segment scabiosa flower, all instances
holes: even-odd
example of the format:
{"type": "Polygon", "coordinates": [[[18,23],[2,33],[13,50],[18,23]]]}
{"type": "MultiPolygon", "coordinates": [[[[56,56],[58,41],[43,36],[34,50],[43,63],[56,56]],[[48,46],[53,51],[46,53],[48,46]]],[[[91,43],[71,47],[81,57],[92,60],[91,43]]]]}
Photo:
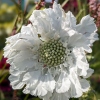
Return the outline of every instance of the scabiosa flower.
{"type": "Polygon", "coordinates": [[[92,47],[93,42],[98,39],[98,35],[96,33],[97,29],[95,24],[94,23],[94,19],[88,15],[82,18],[81,22],[77,25],[76,24],[76,19],[72,13],[71,12],[65,13],[61,7],[61,6],[54,2],[53,7],[54,8],[50,8],[42,10],[34,10],[32,14],[29,19],[32,23],[30,24],[21,28],[21,32],[15,35],[8,38],[7,39],[6,43],[7,43],[6,47],[4,49],[4,56],[8,58],[8,60],[7,60],[10,64],[11,65],[10,70],[10,75],[9,79],[11,83],[13,89],[21,89],[23,86],[24,88],[23,92],[27,94],[29,93],[29,94],[40,97],[44,100],[69,100],[69,98],[76,98],[80,97],[83,93],[84,92],[88,91],[89,87],[90,87],[89,83],[85,78],[89,77],[93,72],[93,70],[89,68],[89,65],[86,59],[85,52],[87,52],[91,53],[92,51],[90,47],[91,45],[92,47]]]}

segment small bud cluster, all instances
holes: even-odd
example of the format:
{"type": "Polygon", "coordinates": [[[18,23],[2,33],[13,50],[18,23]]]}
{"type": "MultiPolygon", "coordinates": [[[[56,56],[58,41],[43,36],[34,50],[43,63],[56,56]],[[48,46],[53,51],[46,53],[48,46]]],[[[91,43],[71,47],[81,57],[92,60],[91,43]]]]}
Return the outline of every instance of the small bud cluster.
{"type": "Polygon", "coordinates": [[[89,8],[91,9],[89,9],[92,16],[93,17],[95,18],[97,27],[100,27],[100,1],[98,0],[90,0],[89,4],[89,8]]]}
{"type": "Polygon", "coordinates": [[[52,66],[56,66],[63,63],[64,62],[65,50],[66,50],[64,46],[63,48],[63,45],[60,41],[56,40],[52,39],[54,40],[47,41],[49,42],[42,44],[44,45],[41,45],[39,49],[39,53],[40,61],[46,65],[52,67],[52,66]]]}

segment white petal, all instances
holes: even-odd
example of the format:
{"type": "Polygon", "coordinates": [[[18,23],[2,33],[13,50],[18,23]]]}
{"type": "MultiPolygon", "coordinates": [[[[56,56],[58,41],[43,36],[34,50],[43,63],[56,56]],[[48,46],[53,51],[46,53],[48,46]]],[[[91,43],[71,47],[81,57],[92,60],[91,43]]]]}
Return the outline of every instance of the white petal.
{"type": "Polygon", "coordinates": [[[54,12],[58,15],[62,16],[62,9],[60,5],[55,2],[54,1],[53,8],[54,12]]]}
{"type": "Polygon", "coordinates": [[[73,12],[68,11],[66,14],[66,23],[69,24],[70,29],[71,28],[75,28],[76,26],[76,19],[72,13],[73,12]]]}
{"type": "Polygon", "coordinates": [[[15,61],[15,63],[24,61],[25,59],[29,59],[34,57],[35,56],[33,52],[30,50],[23,50],[22,52],[21,50],[13,61],[14,63],[15,61]]]}
{"type": "Polygon", "coordinates": [[[92,52],[91,49],[87,44],[89,44],[89,41],[83,36],[82,35],[82,34],[75,33],[69,38],[68,45],[69,47],[73,47],[74,48],[75,47],[80,48],[81,47],[85,50],[90,53],[92,52]]]}
{"type": "Polygon", "coordinates": [[[69,90],[70,86],[70,84],[71,84],[67,74],[68,73],[64,71],[62,72],[61,73],[58,80],[56,84],[56,92],[59,93],[64,93],[69,90]]]}
{"type": "Polygon", "coordinates": [[[83,77],[86,78],[87,78],[91,76],[94,72],[94,70],[90,68],[87,70],[87,75],[83,77]]]}
{"type": "Polygon", "coordinates": [[[81,96],[82,96],[83,93],[81,88],[81,84],[80,84],[78,76],[76,72],[75,73],[75,68],[71,68],[69,77],[70,77],[71,82],[71,86],[70,91],[71,97],[73,97],[77,98],[81,96]]]}
{"type": "Polygon", "coordinates": [[[23,39],[20,39],[17,41],[16,42],[12,47],[12,49],[20,50],[24,50],[27,49],[32,48],[32,45],[27,41],[23,39]]]}
{"type": "Polygon", "coordinates": [[[25,80],[25,76],[24,75],[24,80],[22,80],[28,82],[26,83],[30,85],[27,85],[24,91],[25,93],[25,91],[29,91],[30,94],[37,96],[44,96],[49,92],[47,91],[53,92],[53,91],[55,87],[55,82],[53,78],[50,73],[46,73],[45,75],[41,75],[43,74],[39,71],[36,71],[36,72],[35,71],[28,73],[29,74],[25,80]],[[37,73],[38,72],[39,72],[39,74],[37,73]]]}
{"type": "Polygon", "coordinates": [[[54,91],[54,93],[53,93],[51,98],[49,99],[52,100],[69,100],[69,94],[67,92],[63,93],[58,93],[54,91]]]}
{"type": "Polygon", "coordinates": [[[9,78],[9,79],[11,83],[9,84],[11,84],[13,89],[19,89],[24,88],[22,87],[26,84],[23,82],[22,81],[23,75],[19,76],[21,75],[17,76],[10,75],[9,78]]]}
{"type": "Polygon", "coordinates": [[[75,84],[71,84],[71,91],[70,89],[71,97],[73,97],[77,98],[81,96],[82,96],[82,91],[79,87],[78,85],[77,87],[77,82],[75,86],[75,84]]]}
{"type": "Polygon", "coordinates": [[[35,36],[34,35],[33,31],[30,29],[32,29],[32,25],[30,24],[26,25],[28,26],[22,26],[21,30],[21,34],[20,35],[24,34],[25,35],[23,36],[28,35],[31,37],[35,36]]]}
{"type": "Polygon", "coordinates": [[[15,75],[13,76],[17,76],[21,74],[19,70],[16,69],[14,65],[12,66],[10,66],[10,71],[9,69],[10,74],[15,75]]]}
{"type": "Polygon", "coordinates": [[[90,15],[88,15],[84,17],[81,19],[80,25],[79,23],[76,27],[76,30],[80,33],[81,33],[90,41],[90,45],[92,45],[93,42],[97,40],[98,40],[98,34],[96,33],[97,29],[96,24],[95,26],[94,20],[91,16],[90,18],[90,15]]]}
{"type": "Polygon", "coordinates": [[[38,71],[29,72],[27,73],[23,76],[23,80],[21,81],[26,82],[29,83],[27,82],[32,83],[37,83],[39,78],[40,78],[41,73],[42,72],[38,70],[38,71]]]}
{"type": "Polygon", "coordinates": [[[81,87],[83,92],[85,92],[89,90],[90,86],[89,82],[85,79],[81,79],[80,81],[81,87]]]}
{"type": "Polygon", "coordinates": [[[41,98],[44,100],[50,100],[50,97],[53,95],[51,94],[53,93],[49,92],[44,96],[41,98]]]}
{"type": "Polygon", "coordinates": [[[87,75],[87,71],[89,68],[89,64],[81,61],[82,60],[78,60],[77,63],[76,61],[78,69],[80,69],[80,72],[78,74],[81,76],[86,76],[87,75]]]}

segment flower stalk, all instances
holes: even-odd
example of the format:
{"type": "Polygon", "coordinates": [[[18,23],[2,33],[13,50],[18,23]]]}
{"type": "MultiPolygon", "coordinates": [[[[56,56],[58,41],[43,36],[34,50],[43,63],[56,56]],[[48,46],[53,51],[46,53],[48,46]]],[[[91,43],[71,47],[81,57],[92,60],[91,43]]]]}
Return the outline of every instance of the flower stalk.
{"type": "Polygon", "coordinates": [[[39,4],[38,2],[35,9],[38,10],[45,6],[45,0],[40,0],[39,4]]]}
{"type": "Polygon", "coordinates": [[[13,92],[13,96],[12,100],[20,100],[17,96],[17,90],[14,90],[13,92]]]}

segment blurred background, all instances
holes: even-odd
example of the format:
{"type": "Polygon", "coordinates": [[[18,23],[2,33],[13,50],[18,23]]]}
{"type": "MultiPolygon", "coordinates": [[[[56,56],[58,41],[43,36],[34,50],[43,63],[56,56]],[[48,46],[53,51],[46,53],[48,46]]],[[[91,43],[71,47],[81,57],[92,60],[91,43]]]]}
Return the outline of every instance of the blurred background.
{"type": "MultiPolygon", "coordinates": [[[[41,9],[45,8],[52,7],[52,4],[53,0],[0,0],[0,100],[41,100],[28,94],[26,95],[22,93],[22,90],[18,90],[17,93],[17,97],[19,98],[13,99],[12,99],[14,95],[12,94],[14,93],[10,85],[10,83],[8,79],[9,75],[9,69],[10,65],[6,63],[7,58],[4,58],[3,55],[3,49],[5,45],[5,39],[10,36],[15,34],[20,31],[21,26],[24,24],[28,25],[27,24],[29,23],[28,19],[34,8],[35,9],[41,9]]],[[[95,22],[98,28],[98,32],[96,33],[100,34],[100,0],[56,0],[57,2],[61,4],[63,8],[66,12],[69,11],[69,10],[73,12],[77,19],[77,23],[79,23],[81,18],[86,15],[89,14],[95,19],[95,22]]],[[[95,42],[92,48],[93,48],[93,52],[91,54],[87,54],[87,58],[89,62],[90,66],[90,67],[94,69],[94,74],[87,80],[89,80],[91,85],[91,89],[80,98],[78,99],[69,99],[72,100],[100,100],[100,40],[96,42],[95,42]]],[[[99,38],[100,39],[100,35],[99,38]]]]}

